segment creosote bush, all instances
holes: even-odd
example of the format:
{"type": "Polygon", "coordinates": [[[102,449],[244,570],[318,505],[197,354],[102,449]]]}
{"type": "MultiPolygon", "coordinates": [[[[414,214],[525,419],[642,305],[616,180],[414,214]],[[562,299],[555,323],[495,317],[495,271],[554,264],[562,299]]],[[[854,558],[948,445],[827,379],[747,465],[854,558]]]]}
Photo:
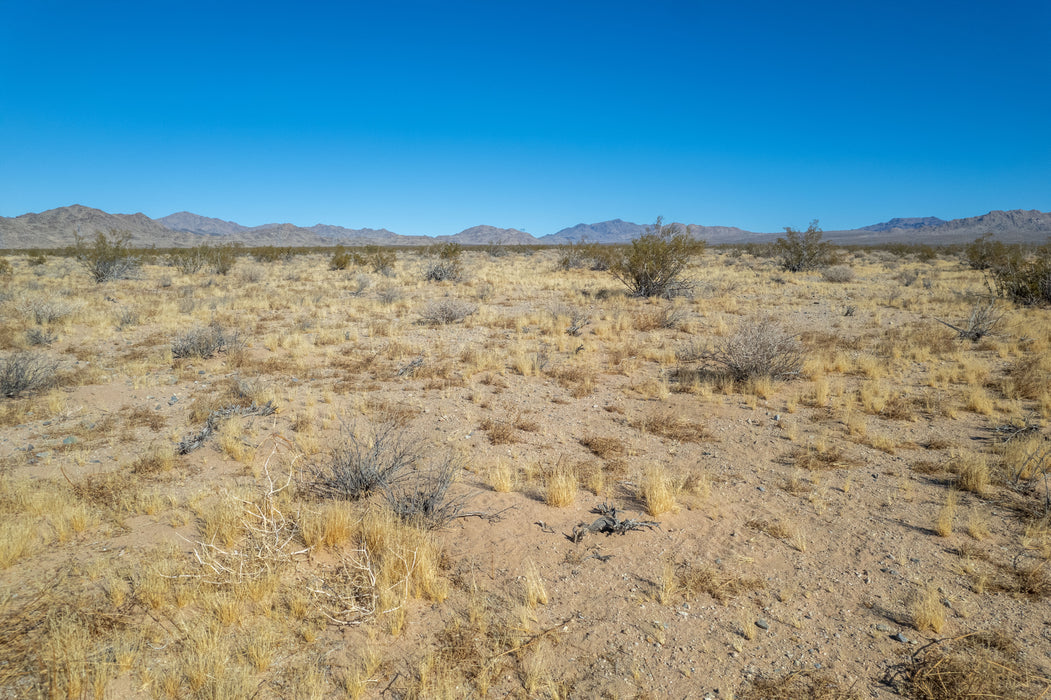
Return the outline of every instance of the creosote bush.
{"type": "Polygon", "coordinates": [[[207,246],[202,245],[183,249],[174,250],[168,253],[167,260],[168,265],[175,268],[182,274],[193,274],[198,272],[204,268],[208,263],[211,255],[211,252],[207,246]]]}
{"type": "Polygon", "coordinates": [[[74,254],[77,260],[85,267],[96,283],[102,283],[111,280],[128,278],[137,270],[139,263],[130,250],[131,232],[124,230],[111,229],[108,234],[98,231],[92,243],[88,243],[78,235],[75,236],[74,254]]]}
{"type": "Polygon", "coordinates": [[[822,240],[822,231],[818,225],[818,220],[813,220],[805,231],[799,231],[790,227],[785,227],[786,236],[777,240],[774,245],[775,254],[783,271],[796,272],[821,268],[831,265],[835,260],[834,250],[831,244],[822,240]]]}
{"type": "Polygon", "coordinates": [[[704,250],[705,242],[692,238],[682,226],[675,224],[665,225],[659,216],[654,225],[647,233],[632,241],[629,247],[609,251],[609,273],[628,287],[632,294],[639,297],[664,297],[669,298],[687,293],[692,287],[682,276],[691,258],[704,250]]]}
{"type": "Polygon", "coordinates": [[[996,292],[1001,296],[1009,299],[1020,305],[1027,306],[1051,303],[1051,244],[1040,248],[1030,256],[1024,256],[1019,252],[1014,255],[1007,255],[1000,259],[993,261],[989,270],[996,292]]]}

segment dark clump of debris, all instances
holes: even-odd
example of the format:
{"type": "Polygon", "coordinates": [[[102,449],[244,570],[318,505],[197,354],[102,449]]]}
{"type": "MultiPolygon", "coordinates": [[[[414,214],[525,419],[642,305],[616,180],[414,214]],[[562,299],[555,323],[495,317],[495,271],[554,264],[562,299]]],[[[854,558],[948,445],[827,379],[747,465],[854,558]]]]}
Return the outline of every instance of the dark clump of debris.
{"type": "Polygon", "coordinates": [[[188,436],[179,442],[177,449],[177,454],[184,455],[201,447],[204,443],[215,431],[222,420],[234,415],[247,416],[267,416],[275,413],[276,408],[271,400],[260,406],[254,402],[248,407],[233,405],[213,411],[209,416],[204,426],[198,433],[188,436]]]}
{"type": "Polygon", "coordinates": [[[569,539],[575,543],[579,543],[588,533],[623,534],[630,531],[646,529],[659,528],[659,523],[655,521],[644,521],[622,517],[622,512],[607,502],[599,505],[591,511],[601,516],[590,524],[582,523],[575,527],[569,539]]]}

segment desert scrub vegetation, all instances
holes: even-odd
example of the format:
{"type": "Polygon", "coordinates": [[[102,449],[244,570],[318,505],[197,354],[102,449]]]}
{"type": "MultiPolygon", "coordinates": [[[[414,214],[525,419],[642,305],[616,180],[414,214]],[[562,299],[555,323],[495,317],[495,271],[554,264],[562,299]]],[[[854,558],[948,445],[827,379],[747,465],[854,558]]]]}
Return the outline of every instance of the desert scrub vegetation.
{"type": "Polygon", "coordinates": [[[626,248],[610,250],[608,254],[608,273],[627,287],[633,296],[670,298],[684,295],[692,289],[692,284],[684,275],[686,268],[693,257],[703,252],[705,242],[693,238],[680,224],[664,224],[660,216],[655,223],[647,233],[634,240],[626,248]]]}
{"type": "Polygon", "coordinates": [[[13,398],[26,394],[35,393],[51,387],[57,382],[58,363],[39,352],[25,351],[8,354],[0,359],[0,397],[13,398]]]}
{"type": "Polygon", "coordinates": [[[681,362],[701,362],[714,374],[723,374],[736,382],[759,378],[787,379],[797,376],[803,368],[803,349],[796,335],[790,333],[772,321],[743,322],[728,336],[716,339],[710,348],[693,344],[680,350],[677,354],[681,362]]]}
{"type": "Polygon", "coordinates": [[[221,324],[213,323],[206,327],[200,327],[192,329],[176,337],[171,344],[171,356],[176,359],[193,358],[208,359],[219,353],[228,353],[239,349],[243,346],[243,342],[238,332],[225,329],[221,324]]]}
{"type": "Polygon", "coordinates": [[[832,244],[822,240],[824,234],[815,219],[804,232],[790,227],[785,228],[786,235],[774,242],[774,253],[782,270],[790,272],[797,272],[827,267],[835,261],[835,253],[832,244]]]}
{"type": "Polygon", "coordinates": [[[136,272],[139,266],[139,261],[130,245],[131,232],[113,229],[109,233],[97,232],[93,240],[89,242],[77,236],[74,247],[76,259],[87,271],[96,283],[127,278],[136,272]]]}
{"type": "MultiPolygon", "coordinates": [[[[689,264],[699,294],[674,300],[639,297],[590,263],[561,271],[558,249],[462,249],[473,282],[429,285],[418,274],[431,259],[399,252],[398,275],[383,278],[351,261],[348,273],[327,272],[331,247],[238,260],[233,274],[184,273],[143,252],[136,277],[91,285],[70,256],[10,253],[13,275],[0,281],[0,358],[28,350],[57,364],[62,384],[0,401],[0,696],[313,697],[339,696],[620,697],[742,693],[762,677],[758,697],[805,697],[819,687],[803,668],[865,695],[875,691],[883,668],[918,658],[924,641],[905,645],[891,635],[933,639],[933,626],[916,618],[909,592],[937,590],[945,640],[1003,624],[1037,675],[1050,648],[1041,625],[1051,614],[1046,486],[1051,405],[1049,309],[996,299],[1000,323],[973,342],[933,319],[967,329],[975,302],[992,300],[985,276],[948,251],[926,260],[918,249],[849,251],[853,281],[830,284],[822,271],[796,275],[781,271],[771,246],[707,249],[703,265],[689,264]],[[798,338],[802,381],[736,380],[726,367],[700,357],[748,325],[798,338]],[[172,339],[213,322],[240,330],[245,344],[236,361],[172,358],[172,339]],[[411,449],[391,472],[370,452],[389,421],[411,449]],[[465,323],[420,323],[428,304],[445,299],[480,305],[465,323]],[[69,303],[76,312],[40,323],[18,305],[26,298],[69,303]],[[30,330],[53,336],[47,348],[30,345],[30,330]],[[894,279],[903,270],[916,276],[907,288],[894,279]],[[673,350],[695,340],[688,361],[673,350]]],[[[1021,687],[1020,697],[1039,697],[1043,687],[1021,687]]]]}
{"type": "Polygon", "coordinates": [[[435,246],[428,253],[434,258],[425,264],[423,276],[426,281],[441,282],[460,282],[464,277],[462,261],[463,248],[458,244],[450,242],[435,246]]]}

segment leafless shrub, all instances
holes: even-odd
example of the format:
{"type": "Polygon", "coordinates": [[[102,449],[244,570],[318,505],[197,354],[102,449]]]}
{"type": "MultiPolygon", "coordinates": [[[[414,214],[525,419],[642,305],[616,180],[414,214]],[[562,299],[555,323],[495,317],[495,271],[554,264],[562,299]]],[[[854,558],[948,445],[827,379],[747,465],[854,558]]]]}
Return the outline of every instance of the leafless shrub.
{"type": "Polygon", "coordinates": [[[556,319],[563,317],[567,319],[569,323],[565,332],[569,335],[574,336],[579,336],[584,327],[590,323],[591,315],[591,311],[577,306],[573,306],[566,304],[559,304],[551,307],[550,312],[552,316],[556,319]]]}
{"type": "Polygon", "coordinates": [[[394,513],[406,522],[422,529],[438,529],[463,515],[468,495],[451,496],[449,491],[462,471],[452,458],[447,456],[444,460],[425,469],[411,471],[383,485],[384,497],[394,513]]]}
{"type": "Polygon", "coordinates": [[[350,500],[357,500],[382,491],[408,471],[417,469],[423,457],[421,446],[409,438],[403,429],[392,423],[388,423],[359,431],[345,428],[342,444],[334,450],[329,464],[315,474],[314,485],[319,492],[326,496],[350,500]]]}
{"type": "Polygon", "coordinates": [[[181,274],[193,274],[198,272],[206,266],[209,262],[211,253],[206,246],[201,245],[183,249],[174,250],[168,254],[166,262],[170,266],[176,268],[181,274]]]}
{"type": "Polygon", "coordinates": [[[141,319],[139,312],[135,309],[124,306],[121,306],[116,313],[116,325],[118,330],[122,330],[130,326],[138,325],[141,319]]]}
{"type": "Polygon", "coordinates": [[[897,274],[895,278],[901,285],[908,287],[915,283],[919,276],[918,270],[914,269],[904,269],[897,274]]]}
{"type": "Polygon", "coordinates": [[[220,585],[236,584],[272,575],[310,550],[298,547],[299,520],[298,513],[288,514],[282,511],[284,501],[281,495],[292,483],[295,459],[291,460],[286,478],[276,478],[271,473],[270,464],[281,448],[292,447],[283,439],[275,437],[273,447],[263,464],[262,471],[267,482],[258,498],[253,500],[239,499],[242,510],[241,517],[244,533],[236,547],[222,547],[214,542],[198,541],[192,554],[206,572],[202,579],[209,583],[220,585]]]}
{"type": "Polygon", "coordinates": [[[32,321],[39,325],[53,323],[64,320],[77,312],[78,306],[72,302],[52,297],[46,297],[23,295],[17,301],[15,306],[18,313],[28,320],[32,321]]]}
{"type": "Polygon", "coordinates": [[[29,352],[19,352],[0,359],[0,396],[13,398],[23,394],[36,392],[53,386],[56,381],[57,362],[49,359],[40,354],[29,352]]]}
{"type": "Polygon", "coordinates": [[[431,304],[421,313],[421,321],[426,324],[433,325],[445,325],[461,321],[477,311],[477,306],[467,302],[450,299],[445,299],[431,304]]]}
{"type": "Polygon", "coordinates": [[[173,358],[209,358],[220,352],[226,352],[239,348],[244,345],[237,331],[228,331],[219,324],[214,323],[206,327],[193,329],[177,337],[173,342],[171,348],[173,358]]]}
{"type": "Polygon", "coordinates": [[[26,340],[29,345],[37,347],[44,346],[49,346],[56,340],[56,336],[52,331],[39,328],[31,328],[26,331],[26,340]]]}
{"type": "Polygon", "coordinates": [[[359,296],[365,292],[369,287],[371,283],[371,280],[369,276],[365,274],[359,274],[354,277],[348,292],[353,296],[359,296]]]}
{"type": "Polygon", "coordinates": [[[717,341],[713,349],[699,352],[700,359],[715,366],[735,380],[745,380],[756,377],[787,378],[798,374],[803,364],[802,348],[796,336],[788,333],[776,324],[764,322],[741,325],[732,335],[717,341]]]}
{"type": "Polygon", "coordinates": [[[399,287],[389,286],[379,290],[377,297],[380,302],[386,305],[390,305],[398,302],[405,298],[404,292],[399,287]]]}
{"type": "Polygon", "coordinates": [[[993,333],[1003,317],[1003,312],[997,309],[994,300],[986,303],[978,302],[973,306],[969,319],[963,327],[956,326],[939,319],[935,319],[944,325],[956,331],[960,339],[966,339],[976,342],[984,337],[993,333]]]}
{"type": "Polygon", "coordinates": [[[648,331],[666,329],[676,329],[683,325],[688,316],[687,310],[683,307],[670,304],[666,304],[654,308],[642,309],[635,315],[634,324],[635,329],[643,332],[648,331]]]}
{"type": "Polygon", "coordinates": [[[759,676],[749,681],[732,696],[738,700],[795,700],[803,698],[810,700],[860,700],[861,695],[852,688],[844,688],[827,672],[803,670],[790,672],[780,676],[759,676]]]}
{"type": "Polygon", "coordinates": [[[463,276],[463,272],[462,267],[458,258],[444,258],[431,261],[424,270],[424,277],[426,281],[448,281],[453,282],[460,281],[463,276]]]}
{"type": "Polygon", "coordinates": [[[920,700],[950,700],[988,698],[1015,700],[1045,696],[1051,686],[1047,677],[1025,661],[1019,648],[1005,632],[978,632],[951,639],[937,640],[926,645],[889,670],[884,682],[904,697],[920,700]]]}
{"type": "Polygon", "coordinates": [[[838,265],[825,268],[822,272],[822,276],[825,281],[833,283],[845,283],[853,281],[855,277],[854,269],[846,265],[838,265]]]}

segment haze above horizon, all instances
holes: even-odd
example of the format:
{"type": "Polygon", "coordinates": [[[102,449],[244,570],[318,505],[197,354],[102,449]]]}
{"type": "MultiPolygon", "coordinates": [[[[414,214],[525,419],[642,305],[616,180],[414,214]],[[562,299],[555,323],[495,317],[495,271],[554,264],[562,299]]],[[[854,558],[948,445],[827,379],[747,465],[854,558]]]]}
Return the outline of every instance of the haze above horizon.
{"type": "Polygon", "coordinates": [[[888,2],[861,6],[854,3],[537,3],[449,2],[359,3],[84,3],[46,1],[5,4],[0,34],[0,217],[79,203],[111,212],[143,212],[154,219],[184,210],[252,226],[268,223],[327,224],[429,235],[453,234],[476,224],[515,228],[540,236],[580,222],[667,220],[771,232],[819,218],[825,230],[851,229],[898,217],[962,218],[998,209],[1051,209],[1051,141],[1046,134],[1051,105],[1051,4],[1040,0],[979,3],[888,2]]]}

